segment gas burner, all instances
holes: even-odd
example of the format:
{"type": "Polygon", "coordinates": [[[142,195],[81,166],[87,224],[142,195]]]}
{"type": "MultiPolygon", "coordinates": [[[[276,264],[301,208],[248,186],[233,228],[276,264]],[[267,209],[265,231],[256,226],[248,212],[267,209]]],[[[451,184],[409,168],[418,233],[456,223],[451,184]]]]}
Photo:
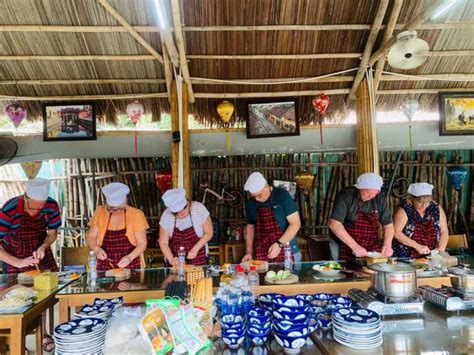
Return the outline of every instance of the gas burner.
{"type": "Polygon", "coordinates": [[[410,297],[402,298],[391,297],[382,295],[379,294],[375,288],[371,287],[369,287],[367,291],[369,295],[382,302],[386,304],[390,304],[397,303],[397,304],[404,303],[416,303],[422,301],[422,300],[421,296],[417,295],[415,295],[410,297]]]}
{"type": "Polygon", "coordinates": [[[350,297],[358,304],[362,307],[367,308],[376,312],[381,315],[387,316],[388,315],[397,315],[416,314],[423,313],[424,302],[420,296],[415,296],[401,300],[389,299],[377,293],[373,288],[369,288],[369,290],[365,291],[358,289],[353,289],[349,290],[348,295],[350,297]]]}
{"type": "Polygon", "coordinates": [[[441,288],[436,288],[429,286],[420,286],[419,288],[424,299],[429,302],[436,305],[441,307],[448,311],[456,311],[474,309],[474,295],[471,293],[466,293],[462,290],[451,287],[444,286],[441,288]]]}

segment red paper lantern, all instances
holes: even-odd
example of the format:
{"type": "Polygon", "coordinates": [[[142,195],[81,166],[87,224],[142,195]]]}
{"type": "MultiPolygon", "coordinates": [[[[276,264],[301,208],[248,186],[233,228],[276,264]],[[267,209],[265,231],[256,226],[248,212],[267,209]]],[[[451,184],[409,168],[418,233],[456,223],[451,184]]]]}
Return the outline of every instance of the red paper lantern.
{"type": "Polygon", "coordinates": [[[324,115],[329,105],[329,98],[327,95],[321,94],[314,97],[313,96],[312,103],[313,107],[321,116],[324,115]]]}
{"type": "Polygon", "coordinates": [[[157,186],[161,193],[162,194],[163,194],[168,190],[172,188],[172,172],[169,170],[161,170],[163,171],[156,172],[155,175],[155,181],[157,186]]]}

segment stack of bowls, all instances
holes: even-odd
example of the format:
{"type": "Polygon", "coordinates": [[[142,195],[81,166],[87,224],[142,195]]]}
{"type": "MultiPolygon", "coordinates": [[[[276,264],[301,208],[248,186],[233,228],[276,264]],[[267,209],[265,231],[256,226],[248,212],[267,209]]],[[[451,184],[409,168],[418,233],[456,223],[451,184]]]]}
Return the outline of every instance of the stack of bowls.
{"type": "Polygon", "coordinates": [[[227,315],[222,315],[220,320],[221,326],[221,333],[223,341],[231,348],[238,348],[240,344],[244,341],[245,337],[245,321],[244,316],[236,314],[225,314],[227,315]]]}
{"type": "Polygon", "coordinates": [[[259,346],[264,344],[268,339],[271,329],[271,311],[267,309],[259,307],[255,307],[248,312],[247,323],[247,336],[255,345],[259,346]]]}
{"type": "Polygon", "coordinates": [[[340,298],[341,304],[345,301],[343,297],[342,299],[339,294],[320,293],[314,294],[311,302],[311,306],[313,318],[317,319],[318,326],[323,330],[327,330],[331,328],[332,324],[332,313],[334,309],[338,308],[336,304],[332,301],[340,298]]]}
{"type": "Polygon", "coordinates": [[[284,296],[282,294],[274,293],[266,293],[264,294],[260,294],[258,297],[259,303],[262,308],[266,308],[267,309],[272,310],[272,302],[273,298],[284,296]]]}
{"type": "Polygon", "coordinates": [[[298,353],[300,348],[305,345],[309,335],[309,326],[311,315],[311,307],[309,302],[304,297],[292,296],[277,296],[272,299],[273,316],[272,325],[273,334],[279,345],[283,347],[285,352],[290,353],[298,353]]]}

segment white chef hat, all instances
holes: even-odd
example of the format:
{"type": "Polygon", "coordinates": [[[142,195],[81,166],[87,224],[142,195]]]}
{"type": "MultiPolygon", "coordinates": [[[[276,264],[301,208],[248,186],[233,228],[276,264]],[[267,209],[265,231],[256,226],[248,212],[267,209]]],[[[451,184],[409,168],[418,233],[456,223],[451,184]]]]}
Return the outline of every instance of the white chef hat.
{"type": "Polygon", "coordinates": [[[408,192],[411,195],[416,197],[432,195],[432,193],[434,186],[431,184],[423,182],[424,183],[414,183],[409,185],[408,192]]]}
{"type": "Polygon", "coordinates": [[[256,193],[260,191],[266,186],[267,182],[267,181],[263,175],[259,172],[253,172],[248,178],[244,186],[244,190],[249,192],[252,193],[256,193]]]}
{"type": "Polygon", "coordinates": [[[26,191],[26,195],[30,198],[34,200],[41,201],[46,201],[48,197],[50,189],[50,181],[46,179],[40,178],[37,178],[30,180],[25,183],[26,191]]]}
{"type": "Polygon", "coordinates": [[[106,202],[108,206],[115,207],[123,205],[127,200],[127,196],[130,191],[129,187],[123,183],[116,182],[110,183],[102,188],[102,191],[106,199],[106,202]]]}
{"type": "Polygon", "coordinates": [[[174,188],[176,189],[171,189],[166,191],[163,195],[162,198],[165,205],[169,208],[171,212],[175,213],[180,211],[184,209],[187,203],[186,195],[186,191],[182,188],[174,188]]]}
{"type": "Polygon", "coordinates": [[[354,186],[358,189],[374,189],[381,190],[382,184],[383,186],[383,181],[382,177],[377,174],[373,173],[364,173],[358,177],[357,182],[354,186]]]}

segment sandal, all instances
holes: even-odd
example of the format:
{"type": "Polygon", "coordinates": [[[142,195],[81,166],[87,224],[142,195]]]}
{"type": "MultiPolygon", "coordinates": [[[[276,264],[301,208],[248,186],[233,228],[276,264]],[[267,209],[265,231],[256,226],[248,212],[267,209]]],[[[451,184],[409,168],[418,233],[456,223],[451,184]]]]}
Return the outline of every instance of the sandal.
{"type": "Polygon", "coordinates": [[[53,339],[50,335],[46,334],[43,337],[42,345],[43,351],[48,352],[53,352],[55,348],[55,344],[53,339]]]}

